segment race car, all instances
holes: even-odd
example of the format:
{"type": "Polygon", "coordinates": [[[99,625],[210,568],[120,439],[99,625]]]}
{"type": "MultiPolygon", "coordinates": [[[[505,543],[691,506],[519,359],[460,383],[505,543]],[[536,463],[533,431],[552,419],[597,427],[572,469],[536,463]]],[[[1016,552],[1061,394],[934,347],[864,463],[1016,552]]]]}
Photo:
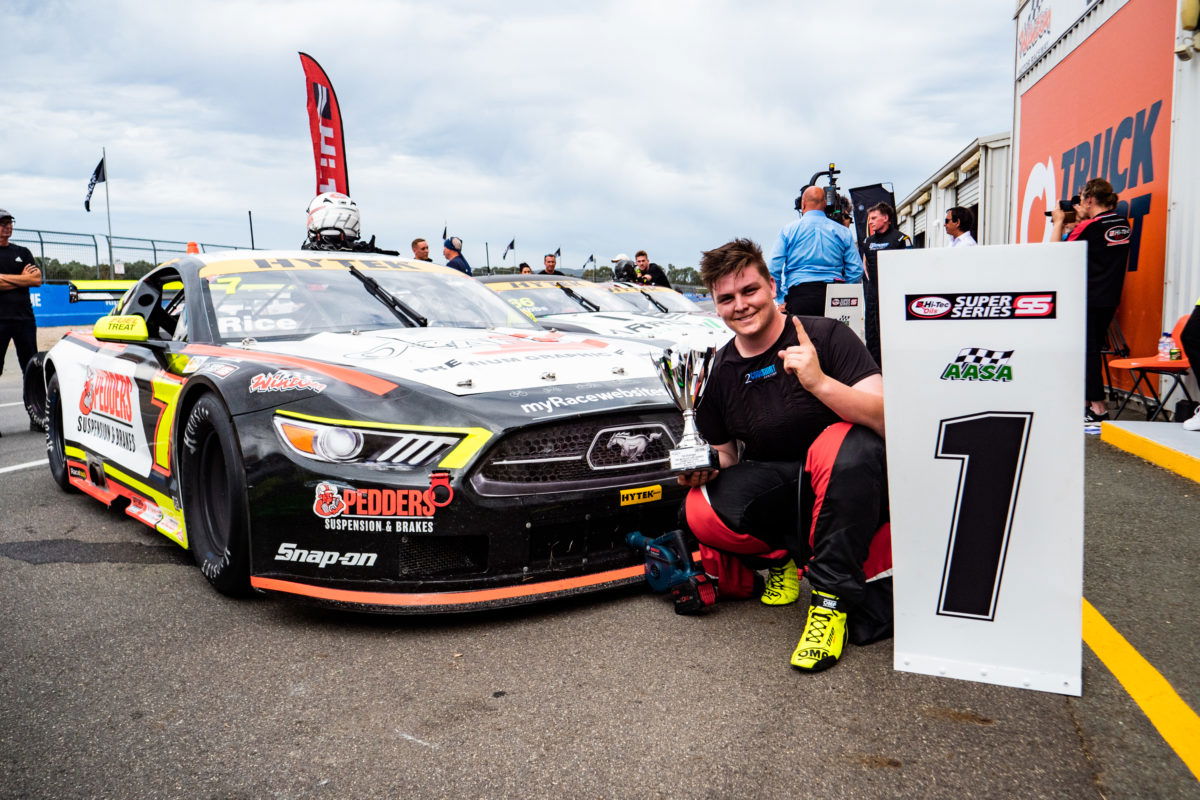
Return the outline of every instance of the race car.
{"type": "Polygon", "coordinates": [[[652,285],[641,285],[629,282],[611,281],[594,285],[612,294],[625,303],[633,310],[643,313],[660,316],[679,314],[697,314],[716,318],[715,314],[703,308],[676,290],[665,287],[652,285]]]}
{"type": "Polygon", "coordinates": [[[136,283],[89,334],[71,333],[31,363],[26,388],[43,394],[51,477],[66,492],[78,491],[124,512],[190,550],[204,577],[223,594],[278,593],[320,603],[387,612],[440,612],[516,604],[641,582],[644,567],[624,539],[631,530],[650,535],[674,529],[682,492],[669,469],[669,451],[681,434],[682,420],[659,380],[651,356],[662,351],[639,343],[542,330],[472,279],[452,269],[393,257],[331,252],[247,251],[189,256],[165,263],[136,283]]]}
{"type": "Polygon", "coordinates": [[[687,347],[698,350],[722,346],[733,334],[719,319],[702,315],[645,313],[633,310],[627,302],[596,284],[569,276],[526,275],[511,274],[482,277],[478,279],[514,307],[547,329],[599,334],[663,346],[687,347]]]}

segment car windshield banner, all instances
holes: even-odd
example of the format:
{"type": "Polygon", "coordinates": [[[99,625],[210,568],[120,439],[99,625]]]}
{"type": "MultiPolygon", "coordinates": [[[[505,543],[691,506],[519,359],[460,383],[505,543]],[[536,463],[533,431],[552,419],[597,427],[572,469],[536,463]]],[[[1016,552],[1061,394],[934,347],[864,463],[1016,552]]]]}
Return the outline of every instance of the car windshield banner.
{"type": "Polygon", "coordinates": [[[307,93],[307,107],[315,160],[317,193],[338,192],[349,195],[348,179],[341,114],[333,87],[327,75],[315,59],[301,51],[300,58],[304,70],[307,93]]]}

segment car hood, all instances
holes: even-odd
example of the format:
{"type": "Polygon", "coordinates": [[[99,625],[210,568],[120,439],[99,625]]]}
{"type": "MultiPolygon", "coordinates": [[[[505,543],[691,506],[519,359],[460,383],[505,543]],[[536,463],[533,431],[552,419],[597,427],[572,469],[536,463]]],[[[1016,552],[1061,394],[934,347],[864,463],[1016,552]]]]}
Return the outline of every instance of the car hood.
{"type": "Polygon", "coordinates": [[[653,345],[554,331],[533,331],[510,329],[406,328],[365,333],[321,333],[299,341],[256,342],[246,349],[250,352],[272,353],[329,362],[435,388],[459,396],[602,381],[653,377],[657,374],[651,357],[661,351],[653,345]]]}
{"type": "Polygon", "coordinates": [[[605,311],[601,312],[545,315],[536,318],[543,327],[577,331],[586,331],[610,337],[633,339],[666,347],[676,345],[702,349],[709,347],[719,347],[732,337],[732,333],[718,318],[682,313],[663,315],[653,315],[634,312],[605,311]]]}

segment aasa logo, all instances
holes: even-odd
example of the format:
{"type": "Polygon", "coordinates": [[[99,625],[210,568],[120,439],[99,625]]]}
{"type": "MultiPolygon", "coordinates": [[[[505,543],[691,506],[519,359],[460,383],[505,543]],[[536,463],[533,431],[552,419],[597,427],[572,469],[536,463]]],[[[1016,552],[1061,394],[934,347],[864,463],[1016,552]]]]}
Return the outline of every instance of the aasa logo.
{"type": "Polygon", "coordinates": [[[961,349],[955,360],[947,365],[940,376],[940,380],[967,381],[983,381],[1010,382],[1013,377],[1012,368],[1007,363],[1013,354],[1013,350],[996,351],[984,348],[969,347],[961,349]]]}

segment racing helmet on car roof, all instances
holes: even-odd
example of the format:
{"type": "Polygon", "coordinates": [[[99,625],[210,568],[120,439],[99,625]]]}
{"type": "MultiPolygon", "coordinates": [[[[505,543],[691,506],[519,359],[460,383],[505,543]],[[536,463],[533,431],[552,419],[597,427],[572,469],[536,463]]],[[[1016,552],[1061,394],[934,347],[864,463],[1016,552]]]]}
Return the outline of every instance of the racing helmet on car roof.
{"type": "Polygon", "coordinates": [[[346,240],[357,240],[360,236],[360,216],[356,205],[352,199],[343,193],[333,192],[326,192],[318,195],[311,201],[308,207],[307,227],[310,238],[325,237],[340,237],[346,240]]]}

